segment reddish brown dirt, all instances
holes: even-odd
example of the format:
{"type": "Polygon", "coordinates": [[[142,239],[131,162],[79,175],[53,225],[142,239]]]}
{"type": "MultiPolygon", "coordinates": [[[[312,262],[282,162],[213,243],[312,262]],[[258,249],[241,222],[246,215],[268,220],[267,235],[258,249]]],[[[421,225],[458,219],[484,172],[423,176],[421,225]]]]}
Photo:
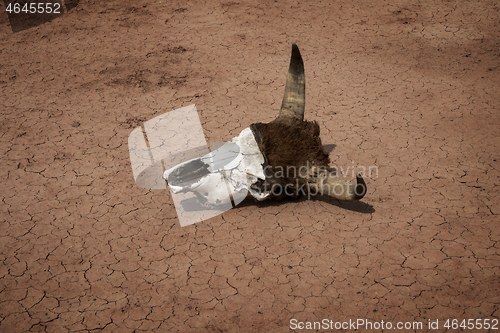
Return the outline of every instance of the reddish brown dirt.
{"type": "Polygon", "coordinates": [[[422,322],[424,327],[406,331],[426,332],[428,320],[439,321],[437,332],[443,332],[446,319],[491,319],[500,317],[500,114],[500,18],[498,1],[394,1],[370,0],[349,2],[307,1],[83,1],[68,13],[40,26],[12,33],[4,6],[0,7],[1,174],[0,237],[0,332],[296,332],[290,321],[347,321],[422,322]],[[306,118],[320,122],[322,141],[334,148],[329,157],[340,167],[376,166],[379,173],[367,178],[369,193],[360,203],[345,204],[325,199],[286,201],[275,204],[247,203],[209,220],[181,229],[168,191],[141,190],[133,181],[126,138],[139,123],[171,110],[196,103],[208,142],[227,141],[253,122],[268,122],[278,114],[292,42],[298,43],[305,61],[307,84],[306,118]]]}

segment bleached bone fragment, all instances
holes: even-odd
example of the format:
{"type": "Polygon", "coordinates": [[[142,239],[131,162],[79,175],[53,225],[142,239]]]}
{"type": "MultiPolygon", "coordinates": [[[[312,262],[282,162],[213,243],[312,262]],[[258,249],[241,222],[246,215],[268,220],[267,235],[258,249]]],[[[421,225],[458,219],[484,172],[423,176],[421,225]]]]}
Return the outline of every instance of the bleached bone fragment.
{"type": "Polygon", "coordinates": [[[259,181],[265,180],[263,165],[264,158],[258,147],[257,143],[250,128],[246,128],[239,135],[216,150],[200,158],[192,159],[165,171],[163,177],[168,183],[172,193],[195,192],[202,203],[207,206],[228,204],[231,200],[228,191],[237,205],[249,193],[258,200],[264,200],[269,194],[254,190],[252,186],[259,181]]]}

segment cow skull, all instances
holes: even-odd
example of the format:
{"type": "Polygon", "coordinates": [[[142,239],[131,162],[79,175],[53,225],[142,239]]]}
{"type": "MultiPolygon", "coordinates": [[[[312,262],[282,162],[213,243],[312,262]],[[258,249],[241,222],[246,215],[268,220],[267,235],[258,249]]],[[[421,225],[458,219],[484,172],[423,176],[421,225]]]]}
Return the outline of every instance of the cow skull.
{"type": "Polygon", "coordinates": [[[285,92],[278,118],[269,123],[256,123],[245,129],[235,138],[218,149],[200,158],[189,160],[165,171],[163,175],[173,193],[194,192],[202,204],[209,207],[230,204],[231,196],[236,205],[249,194],[259,201],[272,198],[280,198],[286,196],[298,196],[302,194],[325,195],[341,200],[352,201],[361,199],[366,194],[366,185],[360,174],[356,174],[357,184],[353,184],[338,177],[334,168],[329,167],[330,161],[322,146],[319,136],[319,126],[316,122],[304,121],[305,97],[305,78],[303,61],[297,45],[293,44],[290,64],[285,87],[285,92]]]}

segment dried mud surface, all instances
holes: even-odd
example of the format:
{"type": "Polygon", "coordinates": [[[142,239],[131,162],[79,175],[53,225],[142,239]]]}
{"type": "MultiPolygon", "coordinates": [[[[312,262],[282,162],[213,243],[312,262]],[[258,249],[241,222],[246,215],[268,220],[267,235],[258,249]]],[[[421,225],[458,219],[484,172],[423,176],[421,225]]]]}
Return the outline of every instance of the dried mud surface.
{"type": "Polygon", "coordinates": [[[326,319],[342,322],[360,318],[381,322],[423,322],[425,327],[406,331],[425,332],[428,320],[440,320],[439,332],[447,331],[442,325],[445,319],[494,318],[500,317],[500,114],[500,15],[498,1],[360,1],[331,3],[326,1],[83,1],[65,15],[37,27],[13,33],[2,4],[0,18],[0,153],[2,157],[0,195],[0,332],[290,332],[290,319],[305,322],[326,319]],[[330,146],[333,163],[344,168],[376,166],[379,173],[366,178],[370,190],[362,202],[349,204],[323,199],[254,204],[250,201],[219,216],[183,229],[179,226],[170,192],[143,190],[134,184],[126,140],[133,128],[157,115],[194,103],[199,111],[207,142],[228,141],[253,122],[268,122],[278,115],[292,41],[300,46],[305,63],[307,84],[306,119],[319,121],[323,143],[330,146]]]}

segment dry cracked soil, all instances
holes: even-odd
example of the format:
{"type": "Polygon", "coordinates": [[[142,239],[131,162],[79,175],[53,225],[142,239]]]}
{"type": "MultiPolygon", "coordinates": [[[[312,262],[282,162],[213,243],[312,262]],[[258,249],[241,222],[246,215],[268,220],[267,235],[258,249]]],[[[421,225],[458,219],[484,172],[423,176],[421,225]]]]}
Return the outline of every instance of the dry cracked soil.
{"type": "Polygon", "coordinates": [[[500,114],[500,6],[497,0],[455,1],[451,0],[259,1],[84,0],[65,4],[63,14],[36,25],[6,12],[7,1],[0,5],[0,152],[2,156],[0,195],[0,332],[258,332],[353,331],[349,322],[360,320],[359,332],[443,332],[447,331],[498,332],[500,311],[500,114]],[[141,189],[134,182],[126,139],[132,130],[148,119],[187,105],[196,104],[207,142],[228,141],[253,122],[267,122],[275,118],[280,106],[292,42],[299,44],[305,63],[307,86],[306,119],[320,122],[322,142],[329,147],[332,162],[352,178],[351,170],[372,167],[366,177],[368,192],[361,202],[347,204],[321,197],[261,204],[250,201],[211,219],[181,229],[170,192],[141,189]],[[398,322],[407,327],[397,331],[398,322]]]}

